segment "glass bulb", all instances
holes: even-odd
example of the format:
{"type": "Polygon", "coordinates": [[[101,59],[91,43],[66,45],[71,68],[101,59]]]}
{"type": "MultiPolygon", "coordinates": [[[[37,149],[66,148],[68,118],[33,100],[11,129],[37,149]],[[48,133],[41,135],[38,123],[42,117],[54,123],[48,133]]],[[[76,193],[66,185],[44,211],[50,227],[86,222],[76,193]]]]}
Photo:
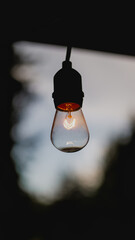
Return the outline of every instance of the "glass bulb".
{"type": "Polygon", "coordinates": [[[56,110],[51,132],[51,140],[54,146],[61,151],[66,152],[75,152],[80,150],[85,147],[89,140],[89,133],[88,129],[83,113],[81,109],[74,111],[70,111],[66,109],[66,111],[62,111],[56,110]]]}

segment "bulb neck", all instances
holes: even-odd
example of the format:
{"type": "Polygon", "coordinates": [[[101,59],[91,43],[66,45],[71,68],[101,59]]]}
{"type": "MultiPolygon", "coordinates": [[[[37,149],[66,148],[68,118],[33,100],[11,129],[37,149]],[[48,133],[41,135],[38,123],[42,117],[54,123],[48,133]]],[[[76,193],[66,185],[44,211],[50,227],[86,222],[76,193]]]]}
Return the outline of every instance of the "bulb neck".
{"type": "Polygon", "coordinates": [[[72,63],[69,61],[65,61],[62,63],[62,67],[54,76],[54,91],[52,95],[52,96],[54,99],[54,104],[56,109],[60,109],[59,108],[58,106],[62,104],[68,102],[66,103],[70,102],[78,104],[80,107],[81,108],[82,106],[84,94],[82,90],[82,80],[81,76],[76,70],[72,68],[72,63]]]}

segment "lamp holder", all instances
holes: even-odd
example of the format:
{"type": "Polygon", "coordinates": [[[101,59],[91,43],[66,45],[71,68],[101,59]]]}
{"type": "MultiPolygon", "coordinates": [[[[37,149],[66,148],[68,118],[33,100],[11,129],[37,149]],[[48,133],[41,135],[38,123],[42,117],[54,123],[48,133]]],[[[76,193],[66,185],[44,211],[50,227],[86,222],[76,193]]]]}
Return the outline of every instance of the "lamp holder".
{"type": "Polygon", "coordinates": [[[72,102],[73,103],[79,104],[80,108],[82,107],[83,100],[84,94],[82,90],[82,80],[81,76],[76,70],[72,68],[72,64],[69,60],[71,49],[67,48],[67,51],[66,60],[62,62],[62,67],[54,76],[54,91],[52,95],[53,99],[54,97],[54,102],[55,108],[60,110],[59,107],[60,104],[72,102]]]}

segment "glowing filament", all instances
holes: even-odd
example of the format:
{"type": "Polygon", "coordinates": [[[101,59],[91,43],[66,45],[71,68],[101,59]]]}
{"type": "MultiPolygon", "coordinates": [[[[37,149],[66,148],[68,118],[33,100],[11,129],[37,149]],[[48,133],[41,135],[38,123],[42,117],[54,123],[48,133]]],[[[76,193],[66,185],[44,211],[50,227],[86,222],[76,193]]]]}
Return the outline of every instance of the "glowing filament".
{"type": "Polygon", "coordinates": [[[67,114],[63,124],[65,128],[69,130],[75,127],[76,119],[71,116],[71,112],[67,112],[69,113],[67,114]]]}

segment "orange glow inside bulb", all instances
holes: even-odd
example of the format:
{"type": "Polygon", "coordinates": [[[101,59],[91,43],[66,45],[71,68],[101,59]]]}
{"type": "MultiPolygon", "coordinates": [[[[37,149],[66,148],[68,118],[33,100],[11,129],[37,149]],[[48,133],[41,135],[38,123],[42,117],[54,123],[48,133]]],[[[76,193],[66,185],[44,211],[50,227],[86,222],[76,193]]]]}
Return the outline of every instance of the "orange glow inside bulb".
{"type": "Polygon", "coordinates": [[[80,109],[80,105],[76,103],[70,102],[65,102],[67,103],[63,103],[57,106],[57,109],[63,111],[70,112],[75,111],[80,109]]]}

